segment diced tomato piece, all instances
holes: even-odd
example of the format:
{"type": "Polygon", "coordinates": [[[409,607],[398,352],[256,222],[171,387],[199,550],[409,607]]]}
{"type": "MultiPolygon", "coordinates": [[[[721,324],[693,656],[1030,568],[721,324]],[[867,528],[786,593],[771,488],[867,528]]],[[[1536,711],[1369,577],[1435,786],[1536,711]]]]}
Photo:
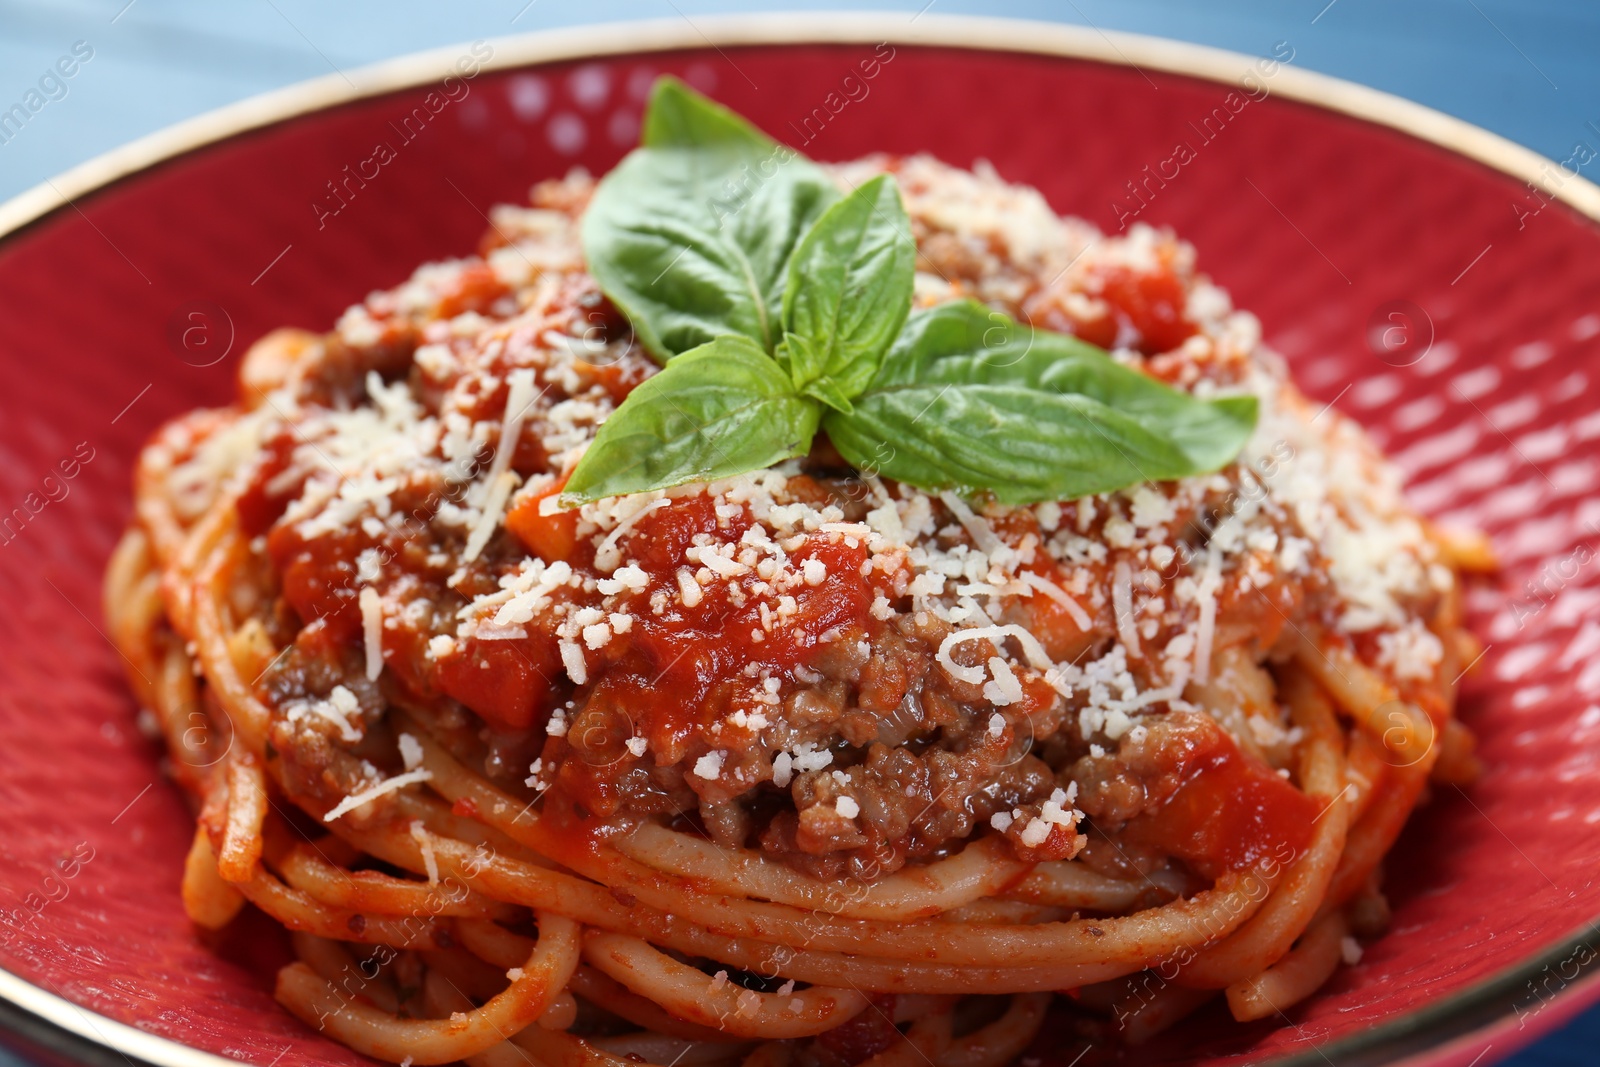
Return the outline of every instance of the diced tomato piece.
{"type": "Polygon", "coordinates": [[[644,517],[635,525],[626,542],[626,553],[633,563],[658,576],[669,578],[685,563],[684,553],[694,542],[694,536],[703,533],[714,533],[720,538],[737,539],[749,525],[748,515],[732,520],[733,526],[720,530],[714,501],[706,494],[674,499],[669,506],[659,508],[644,517]]]}
{"type": "Polygon", "coordinates": [[[512,731],[528,729],[539,714],[548,711],[557,692],[555,681],[566,677],[554,641],[529,638],[525,640],[462,641],[455,650],[439,659],[436,677],[442,691],[463,703],[497,729],[512,731]]]}
{"type": "Polygon", "coordinates": [[[565,509],[542,513],[543,502],[559,495],[565,484],[565,479],[561,479],[543,490],[520,497],[505,516],[506,527],[533,553],[545,562],[572,561],[577,542],[578,509],[565,509]]]}
{"type": "Polygon", "coordinates": [[[353,643],[360,640],[362,624],[358,604],[357,556],[366,543],[358,530],[306,540],[295,525],[279,525],[268,534],[269,553],[281,576],[283,596],[306,625],[321,618],[338,641],[353,643]]]}
{"type": "Polygon", "coordinates": [[[1251,868],[1269,860],[1286,867],[1305,852],[1322,802],[1301,792],[1256,757],[1244,753],[1221,728],[1213,730],[1190,754],[1182,786],[1158,811],[1137,817],[1126,829],[1127,838],[1182,858],[1207,878],[1226,871],[1251,868]]]}
{"type": "Polygon", "coordinates": [[[1145,354],[1154,354],[1172,350],[1196,332],[1196,327],[1184,317],[1187,298],[1181,282],[1170,270],[1136,271],[1127,267],[1109,267],[1102,276],[1101,298],[1108,304],[1119,327],[1125,327],[1136,335],[1132,344],[1145,354]]]}

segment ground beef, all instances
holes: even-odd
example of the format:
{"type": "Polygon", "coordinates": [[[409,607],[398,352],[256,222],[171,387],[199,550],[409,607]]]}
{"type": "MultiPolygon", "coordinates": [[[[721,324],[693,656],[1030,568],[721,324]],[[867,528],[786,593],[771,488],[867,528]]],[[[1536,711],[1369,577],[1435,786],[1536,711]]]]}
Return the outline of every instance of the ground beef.
{"type": "Polygon", "coordinates": [[[1202,713],[1177,711],[1151,719],[1123,736],[1114,749],[1101,755],[1086,754],[1072,764],[1067,773],[1079,784],[1078,805],[1101,829],[1114,831],[1139,814],[1160,808],[1180,786],[1191,754],[1218,729],[1212,720],[1202,713]]]}

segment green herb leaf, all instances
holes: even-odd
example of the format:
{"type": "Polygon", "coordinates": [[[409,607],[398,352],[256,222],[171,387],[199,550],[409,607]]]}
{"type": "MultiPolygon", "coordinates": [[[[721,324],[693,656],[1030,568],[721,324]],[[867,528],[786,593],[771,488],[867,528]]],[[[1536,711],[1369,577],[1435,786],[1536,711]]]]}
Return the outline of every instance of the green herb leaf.
{"type": "Polygon", "coordinates": [[[873,389],[913,383],[962,383],[1017,384],[1060,394],[1081,394],[1130,415],[1175,444],[1188,458],[1191,468],[1176,475],[1151,474],[1158,479],[1214,471],[1230,463],[1248,441],[1258,416],[1255,397],[1238,396],[1206,401],[1167,386],[1145,374],[1112,360],[1104,351],[1068,335],[1030,328],[974,301],[963,299],[913,313],[873,383],[873,389]]]}
{"type": "Polygon", "coordinates": [[[1030,329],[976,303],[962,301],[913,314],[866,391],[855,398],[852,414],[829,413],[824,426],[838,450],[854,464],[920,487],[991,491],[1001,503],[1027,503],[1110,491],[1148,480],[1167,480],[1217,469],[1233,459],[1253,431],[1257,408],[1253,397],[1206,402],[1172,389],[1068,336],[1030,329]]]}
{"type": "Polygon", "coordinates": [[[1018,504],[1067,499],[1122,488],[1152,478],[1174,477],[1189,466],[1180,450],[1127,415],[1081,395],[1061,395],[1014,385],[947,384],[906,387],[857,397],[852,413],[828,412],[824,426],[838,451],[859,469],[927,489],[953,488],[965,492],[989,490],[1000,503],[1018,504]]]}
{"type": "Polygon", "coordinates": [[[910,308],[916,249],[897,185],[891,175],[879,175],[828,208],[801,241],[789,263],[782,308],[789,368],[798,388],[835,407],[849,410],[848,399],[861,392],[874,377],[884,353],[900,332],[910,308]]]}
{"type": "Polygon", "coordinates": [[[607,296],[629,317],[640,343],[667,368],[638,387],[600,430],[563,494],[571,502],[735,475],[805,453],[821,421],[844,456],[861,468],[923,487],[986,491],[1007,504],[1068,498],[1218,469],[1236,457],[1255,426],[1256,404],[1252,397],[1204,401],[1161,384],[1071,337],[1030,329],[972,302],[954,303],[909,315],[916,252],[895,180],[882,175],[842,199],[826,172],[736,115],[670,78],[654,89],[638,149],[600,183],[584,216],[581,237],[590,270],[607,296]]]}
{"type": "Polygon", "coordinates": [[[798,395],[790,378],[776,362],[746,337],[726,336],[683,354],[638,386],[603,424],[568,481],[561,499],[568,504],[731,476],[766,467],[807,452],[818,426],[820,409],[815,401],[798,395]]]}
{"type": "Polygon", "coordinates": [[[789,260],[801,237],[840,195],[826,173],[792,149],[775,144],[720,107],[681,85],[657,92],[645,122],[646,134],[659,142],[636,150],[600,183],[582,219],[582,240],[589,270],[609,298],[628,316],[643,347],[658,360],[664,361],[725,334],[742,334],[770,353],[781,338],[780,316],[789,260]]]}
{"type": "Polygon", "coordinates": [[[640,144],[646,147],[700,147],[720,144],[745,148],[758,155],[768,154],[777,145],[774,141],[738,114],[695,91],[677,78],[665,75],[655,81],[642,123],[640,144]]]}

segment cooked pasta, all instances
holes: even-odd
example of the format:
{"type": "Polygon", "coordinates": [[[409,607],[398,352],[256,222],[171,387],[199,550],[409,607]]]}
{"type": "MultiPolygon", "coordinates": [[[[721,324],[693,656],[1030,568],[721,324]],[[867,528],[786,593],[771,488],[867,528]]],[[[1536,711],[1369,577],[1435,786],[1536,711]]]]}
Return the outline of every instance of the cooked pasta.
{"type": "Polygon", "coordinates": [[[1134,1043],[1214,1001],[1242,1021],[1274,1015],[1315,992],[1381,916],[1381,864],[1432,774],[1471,778],[1470,736],[1453,720],[1456,678],[1477,653],[1461,619],[1461,573],[1489,565],[1480,542],[1438,534],[1402,503],[1397,477],[1349,419],[1306,400],[1182,242],[1142,225],[1116,237],[1052,212],[1033,190],[914,156],[831,167],[842,188],[887,171],[898,179],[917,244],[915,306],[966,298],[1113,351],[1118,361],[1192,395],[1254,395],[1261,417],[1246,449],[1221,471],[1025,507],[910,487],[849,464],[821,437],[806,456],[747,474],[564,507],[564,482],[610,412],[657,370],[586,270],[577,230],[594,185],[585,174],[537,186],[530,207],[499,207],[480,256],[434,264],[349,310],[326,336],[279,330],[249,350],[232,406],[180,415],[139,457],[136,516],[107,573],[106,609],[140,703],[153,715],[198,818],[182,898],[197,925],[218,929],[253,905],[292,931],[297,960],[278,974],[277,998],[306,1024],[367,1055],[400,1064],[696,1064],[996,1067],[1020,1056],[1053,1017],[1080,1016],[1134,1043]]]}

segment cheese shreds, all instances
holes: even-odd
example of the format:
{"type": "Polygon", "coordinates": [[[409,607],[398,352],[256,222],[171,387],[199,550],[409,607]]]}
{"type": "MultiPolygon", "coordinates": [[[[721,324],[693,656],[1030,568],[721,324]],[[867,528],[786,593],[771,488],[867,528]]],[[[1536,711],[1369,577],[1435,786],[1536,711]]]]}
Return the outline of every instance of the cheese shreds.
{"type": "Polygon", "coordinates": [[[526,367],[511,371],[507,378],[508,393],[502,420],[500,437],[487,479],[491,485],[509,471],[516,452],[525,417],[536,396],[534,389],[534,372],[526,367]]]}
{"type": "Polygon", "coordinates": [[[603,573],[613,573],[621,562],[621,553],[617,546],[621,538],[646,516],[659,509],[670,505],[671,500],[663,498],[651,500],[631,512],[612,529],[596,549],[595,556],[595,568],[603,573]]]}
{"type": "Polygon", "coordinates": [[[780,788],[788,788],[793,774],[793,757],[787,751],[781,751],[773,758],[772,769],[772,780],[774,785],[780,788]]]}
{"type": "Polygon", "coordinates": [[[696,607],[702,600],[703,592],[690,571],[686,568],[679,568],[676,574],[677,583],[679,587],[681,601],[686,608],[696,607]]]}
{"type": "Polygon", "coordinates": [[[1043,648],[1032,634],[1019,625],[1012,624],[1003,626],[983,626],[953,632],[944,638],[936,654],[936,659],[952,677],[974,685],[985,680],[986,672],[982,667],[966,667],[954,662],[950,652],[958,645],[973,640],[989,640],[998,642],[1007,637],[1016,638],[1031,666],[1042,670],[1054,666],[1043,648]]]}
{"type": "Polygon", "coordinates": [[[368,681],[375,681],[380,675],[383,668],[382,645],[383,612],[381,595],[371,585],[361,589],[359,597],[359,606],[362,618],[365,656],[365,672],[368,681]]]}
{"type": "Polygon", "coordinates": [[[516,472],[506,471],[496,476],[490,485],[482,512],[471,532],[462,557],[464,562],[469,563],[476,560],[498,527],[507,501],[518,480],[516,472]]]}
{"type": "Polygon", "coordinates": [[[1076,601],[1058,585],[1031,571],[1021,571],[1017,578],[1024,584],[1042,593],[1065,609],[1075,625],[1084,633],[1092,632],[1093,626],[1091,618],[1076,601]]]}
{"type": "MultiPolygon", "coordinates": [[[[364,659],[340,687],[282,693],[273,707],[311,743],[357,747],[383,718],[384,646],[426,649],[413,665],[426,692],[492,690],[522,641],[560,661],[562,697],[542,712],[548,736],[583,758],[587,702],[608,697],[607,677],[657,653],[662,632],[696,631],[738,647],[716,666],[732,695],[671,745],[655,745],[632,723],[621,746],[629,768],[651,758],[714,805],[746,806],[752,787],[787,793],[797,808],[821,806],[824,826],[882,815],[878,787],[851,776],[864,748],[833,705],[861,712],[855,665],[903,656],[943,669],[929,683],[959,689],[960,729],[926,747],[1024,751],[1041,725],[1080,738],[1090,755],[1123,758],[1155,737],[1167,712],[1206,713],[1282,767],[1293,744],[1282,708],[1243,717],[1184,700],[1187,685],[1217,672],[1217,643],[1253,595],[1284,589],[1286,609],[1371,640],[1373,668],[1391,680],[1430,679],[1449,659],[1423,614],[1456,581],[1401,495],[1401,482],[1348,418],[1306,402],[1261,342],[1259,324],[1195,270],[1191,248],[1141,224],[1113,237],[1053,214],[1038,194],[915,156],[898,163],[907,210],[922,232],[950,235],[975,261],[957,287],[924,270],[915,279],[917,307],[969,296],[1011,316],[1045,278],[1049,310],[1081,323],[1105,314],[1094,271],[1168,272],[1184,291],[1189,340],[1163,353],[1118,349],[1117,362],[1157,376],[1199,399],[1240,394],[1258,399],[1259,428],[1236,461],[1211,473],[1019,508],[886,481],[867,471],[819,480],[805,461],[565,508],[557,492],[627,391],[659,370],[624,331],[592,342],[577,209],[507,208],[506,244],[483,258],[431,264],[342,318],[338,337],[362,358],[399,322],[419,334],[409,374],[372,360],[352,362],[350,388],[331,397],[287,383],[258,408],[213,425],[171,429],[163,471],[181,518],[193,519],[229,487],[266,489],[301,539],[351,541],[364,659]],[[442,313],[466,272],[487,263],[508,292],[475,312],[442,313]],[[533,504],[545,521],[524,530],[530,545],[498,532],[533,504]],[[429,600],[423,572],[440,574],[460,601],[429,600]],[[294,447],[280,464],[267,443],[292,436],[294,447]],[[792,649],[808,653],[789,670],[770,667],[792,649]],[[1196,522],[1208,526],[1201,548],[1189,551],[1196,522]]],[[[977,829],[1058,859],[1080,824],[1067,767],[1053,767],[1066,790],[1016,796],[977,829]]],[[[420,737],[399,735],[396,778],[367,765],[328,820],[428,776],[420,737]]],[[[917,687],[893,714],[925,723],[944,692],[917,687]]],[[[436,841],[416,822],[413,865],[437,879],[436,841]]],[[[527,787],[561,789],[556,761],[532,762],[527,787]]],[[[853,188],[883,166],[866,161],[829,168],[853,188]]],[[[574,176],[560,201],[583,204],[593,182],[574,176]]],[[[270,559],[265,534],[250,549],[270,559]]]]}
{"type": "Polygon", "coordinates": [[[350,718],[360,712],[359,702],[353,693],[344,685],[336,685],[325,700],[310,700],[293,703],[286,706],[286,714],[291,721],[298,721],[308,714],[332,723],[339,731],[341,740],[352,743],[360,741],[363,735],[350,718]]]}
{"type": "Polygon", "coordinates": [[[1008,550],[1006,545],[1001,541],[987,521],[973,512],[960,497],[953,493],[947,491],[939,494],[939,498],[952,513],[966,530],[979,550],[987,555],[992,556],[1008,550]]]}
{"type": "Polygon", "coordinates": [[[734,578],[750,572],[750,567],[716,551],[710,549],[696,552],[693,561],[697,561],[718,576],[724,578],[734,578]]]}
{"type": "Polygon", "coordinates": [[[1205,569],[1196,591],[1199,602],[1199,620],[1196,634],[1194,667],[1192,678],[1198,684],[1204,684],[1208,681],[1214,636],[1221,563],[1219,550],[1214,542],[1208,546],[1205,569]]]}
{"type": "Polygon", "coordinates": [[[693,773],[702,779],[713,780],[720,778],[725,758],[725,754],[719,750],[699,757],[694,766],[693,773]]]}
{"type": "Polygon", "coordinates": [[[588,680],[586,663],[582,649],[575,641],[563,639],[559,643],[559,649],[564,668],[575,685],[583,686],[588,680]]]}
{"type": "Polygon", "coordinates": [[[985,684],[983,691],[984,698],[996,706],[1007,706],[1021,700],[1024,694],[1021,684],[1005,659],[999,656],[990,657],[988,664],[992,680],[985,684]]]}
{"type": "Polygon", "coordinates": [[[439,869],[435,851],[431,837],[427,832],[422,820],[413,820],[410,824],[410,835],[418,845],[424,865],[429,884],[436,886],[439,882],[439,869]]]}
{"type": "Polygon", "coordinates": [[[1132,654],[1138,655],[1141,651],[1138,634],[1135,625],[1131,583],[1131,570],[1125,560],[1118,560],[1113,571],[1113,603],[1115,622],[1119,638],[1132,654]]]}
{"type": "Polygon", "coordinates": [[[324,815],[323,822],[330,823],[351,811],[381,797],[411,785],[431,780],[433,776],[431,771],[424,769],[417,769],[390,778],[346,798],[324,815]]]}

